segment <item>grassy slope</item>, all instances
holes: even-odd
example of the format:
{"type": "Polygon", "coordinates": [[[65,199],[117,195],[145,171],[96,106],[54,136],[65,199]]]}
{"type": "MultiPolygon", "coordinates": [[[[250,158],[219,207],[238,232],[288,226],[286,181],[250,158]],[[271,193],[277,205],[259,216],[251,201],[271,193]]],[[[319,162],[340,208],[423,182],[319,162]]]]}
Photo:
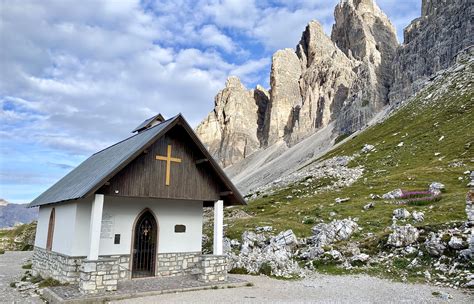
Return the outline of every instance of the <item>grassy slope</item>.
{"type": "Polygon", "coordinates": [[[405,206],[409,211],[418,210],[425,212],[425,221],[415,225],[430,229],[451,222],[463,222],[466,217],[464,213],[467,177],[463,172],[474,167],[474,133],[473,90],[472,83],[473,67],[470,66],[449,85],[446,90],[440,89],[448,83],[446,79],[439,80],[421,92],[416,98],[383,122],[368,129],[323,157],[328,158],[339,155],[351,155],[359,152],[364,143],[375,145],[377,152],[363,155],[355,159],[350,166],[363,165],[365,169],[364,176],[352,186],[332,192],[321,193],[308,198],[298,198],[294,193],[299,190],[305,191],[305,187],[297,184],[292,187],[281,190],[273,195],[252,201],[243,209],[254,217],[250,219],[232,219],[228,221],[227,237],[240,238],[242,231],[262,225],[272,225],[276,230],[291,229],[299,236],[308,236],[314,222],[351,217],[359,217],[359,225],[364,229],[353,238],[363,240],[367,232],[373,232],[380,239],[388,234],[386,227],[391,224],[392,211],[400,206],[377,201],[374,209],[365,212],[362,207],[370,201],[369,194],[382,194],[397,188],[408,189],[426,189],[431,182],[438,181],[446,185],[447,190],[440,201],[424,206],[405,206]],[[350,201],[340,204],[333,204],[336,197],[351,197],[350,201]],[[466,165],[461,167],[448,166],[455,161],[461,161],[466,165]],[[428,105],[422,102],[432,93],[428,105]],[[336,212],[337,216],[330,218],[329,212],[336,212]],[[403,141],[403,147],[396,146],[403,141]],[[443,140],[439,141],[440,136],[444,136],[443,140]],[[290,194],[294,198],[287,198],[290,194]],[[463,180],[457,179],[464,176],[463,180]]]}
{"type": "Polygon", "coordinates": [[[0,230],[0,249],[5,250],[12,250],[23,251],[32,250],[33,246],[37,223],[35,221],[28,224],[24,224],[17,226],[13,229],[9,230],[5,229],[0,230]],[[16,239],[18,242],[13,241],[16,239]]]}

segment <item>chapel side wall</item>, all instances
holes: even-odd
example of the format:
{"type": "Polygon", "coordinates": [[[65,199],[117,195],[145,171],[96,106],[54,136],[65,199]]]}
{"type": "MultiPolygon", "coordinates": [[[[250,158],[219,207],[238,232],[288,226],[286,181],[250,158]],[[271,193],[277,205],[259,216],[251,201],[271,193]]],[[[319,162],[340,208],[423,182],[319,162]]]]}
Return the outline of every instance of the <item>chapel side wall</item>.
{"type": "Polygon", "coordinates": [[[35,246],[38,247],[42,248],[46,248],[49,219],[52,207],[48,206],[41,206],[39,209],[37,224],[37,226],[35,234],[35,246]]]}
{"type": "Polygon", "coordinates": [[[71,255],[74,242],[75,230],[76,206],[76,202],[70,202],[72,203],[57,204],[49,206],[40,206],[39,215],[35,241],[35,246],[41,248],[46,249],[47,238],[51,211],[54,206],[55,210],[55,221],[52,245],[52,251],[62,254],[71,255]]]}
{"type": "Polygon", "coordinates": [[[77,205],[75,223],[75,227],[74,244],[72,250],[72,256],[87,256],[89,247],[90,227],[90,222],[92,203],[94,196],[84,199],[78,200],[77,205]]]}
{"type": "Polygon", "coordinates": [[[103,218],[108,217],[109,224],[112,221],[112,228],[107,239],[103,235],[100,241],[100,255],[108,256],[115,255],[129,255],[131,251],[131,245],[134,221],[142,210],[149,208],[156,215],[159,228],[158,243],[158,254],[171,253],[184,253],[201,252],[202,232],[203,202],[199,201],[166,200],[152,199],[141,199],[122,197],[114,197],[106,196],[104,204],[103,218]],[[174,226],[179,224],[186,225],[186,233],[174,233],[174,226]],[[114,234],[120,234],[120,244],[114,244],[114,234]]]}

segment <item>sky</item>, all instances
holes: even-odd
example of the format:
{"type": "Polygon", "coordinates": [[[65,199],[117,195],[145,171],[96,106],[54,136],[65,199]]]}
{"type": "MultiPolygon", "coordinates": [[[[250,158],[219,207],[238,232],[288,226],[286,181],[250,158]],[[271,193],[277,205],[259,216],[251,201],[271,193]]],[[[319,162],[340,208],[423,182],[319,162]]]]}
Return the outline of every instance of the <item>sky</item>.
{"type": "MultiPolygon", "coordinates": [[[[329,35],[333,21],[333,9],[339,0],[297,0],[293,1],[273,0],[207,0],[183,1],[147,0],[143,1],[127,0],[102,1],[94,0],[41,0],[28,0],[16,1],[0,0],[0,197],[12,203],[28,203],[93,153],[130,135],[130,131],[145,119],[161,112],[166,118],[182,113],[191,125],[195,126],[212,110],[216,93],[223,88],[228,75],[237,75],[249,89],[259,83],[268,88],[271,56],[278,49],[295,47],[307,23],[311,20],[318,20],[329,35]]],[[[396,27],[399,41],[403,41],[403,28],[420,15],[421,0],[377,0],[378,4],[396,27]]]]}

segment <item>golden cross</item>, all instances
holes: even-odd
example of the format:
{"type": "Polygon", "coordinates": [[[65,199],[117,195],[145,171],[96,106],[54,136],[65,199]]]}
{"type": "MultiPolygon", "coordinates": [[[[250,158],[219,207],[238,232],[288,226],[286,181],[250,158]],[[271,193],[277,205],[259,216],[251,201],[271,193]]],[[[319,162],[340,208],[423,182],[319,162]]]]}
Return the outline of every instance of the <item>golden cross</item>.
{"type": "Polygon", "coordinates": [[[166,181],[165,183],[168,187],[170,184],[170,172],[171,162],[174,162],[181,163],[181,159],[171,157],[171,145],[168,145],[167,148],[167,155],[165,156],[156,155],[156,160],[161,160],[166,161],[166,181]]]}

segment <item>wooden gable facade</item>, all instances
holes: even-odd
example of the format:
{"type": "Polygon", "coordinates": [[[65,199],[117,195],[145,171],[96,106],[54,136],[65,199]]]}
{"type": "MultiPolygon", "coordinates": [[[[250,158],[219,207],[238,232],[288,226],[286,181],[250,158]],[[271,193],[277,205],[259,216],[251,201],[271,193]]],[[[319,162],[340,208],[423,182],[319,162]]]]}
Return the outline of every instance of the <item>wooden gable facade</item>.
{"type": "Polygon", "coordinates": [[[204,154],[201,148],[183,124],[179,122],[147,148],[143,152],[116,174],[103,186],[97,192],[105,195],[134,197],[212,201],[223,199],[227,204],[231,203],[226,197],[234,193],[224,184],[209,159],[210,156],[204,154]],[[167,182],[167,166],[169,166],[168,185],[167,182]],[[170,157],[171,161],[166,161],[166,157],[170,157]]]}

